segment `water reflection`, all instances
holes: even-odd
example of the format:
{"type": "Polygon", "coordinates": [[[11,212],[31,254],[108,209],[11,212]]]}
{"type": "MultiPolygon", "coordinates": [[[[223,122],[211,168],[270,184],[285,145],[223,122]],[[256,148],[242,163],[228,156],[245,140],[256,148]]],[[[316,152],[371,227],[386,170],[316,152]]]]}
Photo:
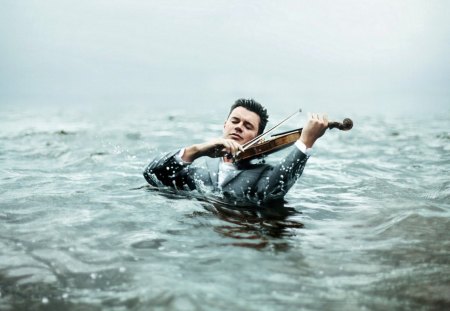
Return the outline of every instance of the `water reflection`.
{"type": "Polygon", "coordinates": [[[294,208],[287,206],[287,202],[282,200],[269,202],[263,205],[257,206],[246,201],[239,201],[227,200],[214,194],[208,196],[200,195],[195,192],[175,192],[171,189],[160,189],[149,186],[144,186],[151,191],[158,191],[159,194],[172,199],[184,199],[189,198],[197,200],[208,213],[208,214],[196,212],[190,214],[189,217],[208,217],[212,213],[220,222],[213,224],[213,230],[226,238],[230,238],[233,240],[230,244],[236,246],[258,249],[271,248],[278,251],[284,251],[289,249],[289,243],[283,238],[295,235],[294,229],[304,228],[304,224],[295,219],[295,216],[302,214],[294,208]]]}
{"type": "Polygon", "coordinates": [[[291,229],[303,228],[303,224],[297,221],[288,218],[299,213],[294,208],[286,206],[284,202],[273,202],[265,206],[246,206],[248,207],[233,206],[222,203],[214,202],[216,203],[203,204],[204,208],[215,215],[227,224],[215,226],[214,230],[223,236],[238,240],[230,244],[237,246],[261,249],[268,247],[272,247],[276,250],[280,251],[289,249],[289,244],[282,238],[294,234],[291,229]]]}

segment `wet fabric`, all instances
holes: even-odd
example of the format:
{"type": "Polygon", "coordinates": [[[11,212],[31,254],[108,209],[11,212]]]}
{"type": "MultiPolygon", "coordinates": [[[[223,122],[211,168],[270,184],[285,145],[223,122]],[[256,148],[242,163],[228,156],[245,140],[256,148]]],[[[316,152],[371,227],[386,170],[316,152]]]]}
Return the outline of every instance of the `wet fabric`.
{"type": "Polygon", "coordinates": [[[220,192],[225,196],[229,198],[245,199],[253,202],[260,203],[272,200],[282,199],[300,176],[301,175],[309,157],[297,148],[292,148],[292,151],[276,165],[262,164],[253,164],[249,162],[237,164],[235,171],[230,169],[220,186],[218,181],[220,158],[215,158],[203,157],[195,161],[191,164],[187,164],[177,160],[176,156],[179,152],[179,150],[169,153],[161,157],[154,159],[146,168],[144,172],[145,179],[153,186],[167,186],[182,190],[197,190],[200,192],[205,192],[209,191],[220,192]]]}

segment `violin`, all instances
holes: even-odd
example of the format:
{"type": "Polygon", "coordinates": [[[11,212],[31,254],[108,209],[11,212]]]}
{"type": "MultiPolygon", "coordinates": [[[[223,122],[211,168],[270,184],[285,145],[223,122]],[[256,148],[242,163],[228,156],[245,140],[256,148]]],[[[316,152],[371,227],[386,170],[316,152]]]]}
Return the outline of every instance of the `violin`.
{"type": "MultiPolygon", "coordinates": [[[[285,121],[286,119],[276,126],[265,133],[260,135],[248,143],[244,145],[244,151],[239,153],[234,157],[234,161],[236,162],[244,160],[249,160],[265,156],[275,152],[279,151],[292,145],[301,137],[302,128],[300,128],[272,135],[270,139],[264,140],[262,137],[285,121]]],[[[350,118],[345,118],[342,123],[331,121],[328,124],[328,129],[336,128],[340,130],[347,131],[353,127],[353,122],[350,118]]]]}

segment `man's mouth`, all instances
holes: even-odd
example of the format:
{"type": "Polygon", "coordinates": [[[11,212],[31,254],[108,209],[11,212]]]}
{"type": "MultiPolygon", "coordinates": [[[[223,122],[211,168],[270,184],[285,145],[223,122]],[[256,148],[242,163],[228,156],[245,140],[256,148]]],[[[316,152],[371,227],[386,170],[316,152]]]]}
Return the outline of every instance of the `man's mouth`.
{"type": "Polygon", "coordinates": [[[240,140],[243,138],[241,136],[235,133],[231,133],[233,134],[230,134],[231,138],[237,139],[240,140]]]}

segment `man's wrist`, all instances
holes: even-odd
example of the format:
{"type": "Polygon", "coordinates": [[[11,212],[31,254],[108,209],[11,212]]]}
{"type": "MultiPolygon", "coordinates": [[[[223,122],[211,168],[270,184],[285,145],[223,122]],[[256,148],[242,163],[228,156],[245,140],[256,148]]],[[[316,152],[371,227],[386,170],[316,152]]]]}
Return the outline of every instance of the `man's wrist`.
{"type": "Polygon", "coordinates": [[[175,156],[175,160],[177,160],[180,164],[184,165],[188,165],[192,163],[192,161],[187,161],[186,158],[185,154],[186,152],[186,148],[182,148],[175,156]],[[183,155],[184,157],[186,159],[183,159],[183,155]]]}
{"type": "Polygon", "coordinates": [[[295,145],[300,151],[309,156],[311,153],[311,149],[313,148],[308,148],[305,143],[301,140],[300,139],[295,142],[295,145]]]}
{"type": "Polygon", "coordinates": [[[195,144],[184,148],[183,154],[181,157],[183,161],[189,164],[196,160],[198,158],[202,156],[203,156],[203,144],[195,144]]]}

